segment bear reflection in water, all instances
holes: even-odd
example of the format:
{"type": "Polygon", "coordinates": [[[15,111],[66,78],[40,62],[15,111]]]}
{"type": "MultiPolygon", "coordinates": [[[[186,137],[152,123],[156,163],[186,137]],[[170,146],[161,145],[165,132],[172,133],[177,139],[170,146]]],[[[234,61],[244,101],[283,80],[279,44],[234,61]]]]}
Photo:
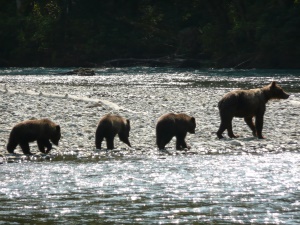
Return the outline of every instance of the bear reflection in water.
{"type": "Polygon", "coordinates": [[[217,133],[218,138],[223,138],[222,134],[227,128],[228,136],[231,138],[236,138],[239,136],[234,134],[232,128],[232,121],[233,117],[239,117],[243,118],[246,123],[252,131],[253,136],[263,139],[262,131],[263,127],[263,119],[266,108],[266,103],[271,99],[286,99],[290,96],[282,90],[283,89],[273,81],[272,83],[262,88],[257,89],[243,90],[238,90],[232,91],[228,93],[219,101],[218,106],[221,119],[221,123],[219,129],[217,133]],[[255,126],[253,121],[253,117],[255,117],[255,126]]]}

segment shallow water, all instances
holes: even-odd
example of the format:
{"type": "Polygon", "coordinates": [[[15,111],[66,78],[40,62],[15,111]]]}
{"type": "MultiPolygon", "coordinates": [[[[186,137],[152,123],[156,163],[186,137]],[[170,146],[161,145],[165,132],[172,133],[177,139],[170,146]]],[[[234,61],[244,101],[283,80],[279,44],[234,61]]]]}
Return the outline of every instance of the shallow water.
{"type": "Polygon", "coordinates": [[[96,76],[82,76],[56,75],[72,70],[72,68],[14,68],[0,69],[0,83],[18,84],[20,82],[24,84],[28,83],[32,83],[40,85],[51,84],[64,85],[93,86],[107,86],[111,85],[126,86],[133,85],[167,87],[175,87],[173,86],[188,87],[231,88],[249,88],[260,87],[269,83],[275,80],[286,90],[290,92],[300,92],[300,70],[242,70],[220,69],[192,70],[157,68],[137,67],[131,68],[111,68],[95,69],[96,76]]]}
{"type": "MultiPolygon", "coordinates": [[[[132,132],[134,149],[119,148],[115,151],[96,151],[85,141],[93,137],[93,129],[83,127],[88,134],[78,131],[81,127],[76,125],[82,121],[86,124],[85,112],[80,114],[79,110],[96,110],[92,108],[87,108],[83,102],[69,103],[76,113],[71,114],[66,110],[68,116],[72,115],[70,121],[57,115],[55,119],[69,122],[70,134],[66,134],[58,153],[54,151],[49,156],[37,155],[29,158],[21,156],[4,156],[0,164],[0,224],[39,224],[43,223],[104,224],[193,224],[300,224],[300,190],[299,119],[300,79],[300,71],[254,70],[186,70],[146,68],[97,69],[94,77],[58,76],[53,74],[70,70],[58,68],[51,69],[37,68],[10,68],[0,70],[0,83],[20,91],[33,87],[38,91],[60,93],[65,88],[68,93],[90,98],[104,98],[137,111],[143,110],[147,115],[124,111],[127,116],[132,115],[137,121],[132,132]],[[271,105],[276,111],[268,110],[264,132],[275,137],[261,141],[245,136],[235,141],[228,139],[221,142],[211,135],[217,125],[217,111],[211,106],[221,94],[231,89],[260,87],[272,81],[277,80],[282,87],[294,96],[290,101],[276,102],[271,105]],[[208,113],[207,120],[199,120],[200,130],[195,136],[189,136],[189,141],[192,145],[192,152],[176,152],[172,146],[167,147],[171,154],[159,153],[153,146],[153,137],[144,136],[139,130],[153,129],[153,122],[149,122],[149,118],[164,111],[153,104],[164,93],[176,93],[178,99],[188,101],[183,106],[179,105],[170,97],[168,101],[161,100],[167,109],[182,109],[194,114],[199,118],[208,113]],[[195,99],[194,94],[202,93],[212,95],[212,101],[195,99]],[[81,143],[77,146],[66,142],[65,138],[74,135],[81,143]],[[207,121],[212,121],[212,125],[206,126],[207,121]],[[278,124],[278,119],[284,121],[278,124]]],[[[36,112],[32,109],[35,104],[45,104],[50,107],[48,102],[38,96],[24,96],[20,94],[19,98],[28,99],[28,112],[36,112]]],[[[0,107],[3,116],[23,118],[22,109],[10,112],[6,105],[0,107]]],[[[6,138],[3,119],[0,128],[1,141],[6,138]]],[[[250,134],[246,127],[242,126],[237,131],[245,135],[250,134]]],[[[3,95],[4,101],[11,96],[3,95]]],[[[61,98],[61,105],[65,104],[65,100],[61,98]]],[[[64,107],[59,105],[59,111],[64,107]]]]}
{"type": "Polygon", "coordinates": [[[224,155],[163,157],[129,157],[92,160],[78,159],[58,159],[47,162],[34,162],[18,164],[5,164],[1,166],[0,205],[0,217],[3,224],[10,222],[27,223],[51,222],[56,223],[64,223],[70,221],[78,223],[136,223],[153,224],[203,222],[215,224],[250,224],[299,224],[300,220],[299,155],[285,153],[259,156],[245,155],[240,156],[224,155]]]}

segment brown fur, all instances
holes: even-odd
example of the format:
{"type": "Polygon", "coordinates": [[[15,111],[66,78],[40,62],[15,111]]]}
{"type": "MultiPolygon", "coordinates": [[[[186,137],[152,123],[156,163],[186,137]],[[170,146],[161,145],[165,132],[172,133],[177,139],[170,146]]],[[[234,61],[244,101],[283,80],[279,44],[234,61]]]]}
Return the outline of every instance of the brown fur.
{"type": "Polygon", "coordinates": [[[186,145],[185,139],[187,132],[195,134],[196,123],[195,118],[182,113],[178,114],[170,113],[164,115],[159,118],[156,127],[156,143],[158,147],[160,150],[165,148],[165,145],[169,143],[174,136],[176,137],[176,148],[177,150],[181,150],[185,148],[189,148],[191,147],[186,145]]]}
{"type": "Polygon", "coordinates": [[[10,134],[10,135],[7,147],[7,151],[13,154],[15,149],[19,144],[24,154],[31,154],[29,144],[29,142],[37,141],[38,147],[41,153],[49,153],[52,148],[52,145],[49,140],[57,146],[61,136],[60,130],[60,126],[56,124],[48,119],[43,119],[39,120],[29,120],[21,122],[14,126],[10,134]],[[45,152],[45,147],[47,149],[45,152]]]}
{"type": "Polygon", "coordinates": [[[252,131],[253,136],[257,137],[261,139],[265,137],[262,136],[263,119],[266,107],[265,104],[271,99],[286,99],[290,96],[282,90],[283,89],[273,81],[272,83],[262,88],[258,89],[242,90],[238,90],[232,91],[228,93],[220,100],[218,105],[221,119],[220,127],[217,133],[218,138],[223,138],[222,133],[227,129],[229,138],[235,138],[239,136],[233,134],[232,127],[232,121],[233,117],[239,117],[243,118],[252,131]],[[253,117],[256,117],[254,126],[253,117]]]}
{"type": "Polygon", "coordinates": [[[118,134],[120,140],[126,144],[130,147],[131,147],[131,145],[128,138],[129,138],[130,126],[130,122],[129,120],[117,115],[108,114],[104,116],[103,116],[98,125],[96,132],[95,142],[96,146],[97,149],[101,149],[101,144],[104,138],[106,139],[107,147],[107,149],[114,149],[114,137],[118,134]]]}

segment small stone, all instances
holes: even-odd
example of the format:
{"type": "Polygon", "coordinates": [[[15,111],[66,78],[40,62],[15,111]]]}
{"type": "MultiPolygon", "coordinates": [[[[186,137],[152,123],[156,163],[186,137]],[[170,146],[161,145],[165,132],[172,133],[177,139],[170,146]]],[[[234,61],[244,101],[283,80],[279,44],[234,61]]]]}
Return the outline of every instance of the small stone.
{"type": "Polygon", "coordinates": [[[245,144],[241,142],[236,140],[234,140],[229,143],[232,145],[238,146],[242,146],[245,144]]]}

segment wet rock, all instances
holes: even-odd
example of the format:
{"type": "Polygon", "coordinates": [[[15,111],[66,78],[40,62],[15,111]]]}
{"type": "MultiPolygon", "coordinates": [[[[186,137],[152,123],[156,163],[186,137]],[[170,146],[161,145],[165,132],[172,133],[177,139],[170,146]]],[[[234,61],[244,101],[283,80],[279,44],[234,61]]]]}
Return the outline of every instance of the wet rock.
{"type": "Polygon", "coordinates": [[[242,146],[245,144],[241,142],[236,140],[234,140],[230,142],[231,145],[238,146],[242,146]]]}
{"type": "Polygon", "coordinates": [[[86,107],[88,108],[101,107],[103,106],[103,104],[98,102],[98,103],[91,104],[86,107]]]}
{"type": "Polygon", "coordinates": [[[95,71],[93,69],[85,68],[77,68],[79,69],[75,69],[71,71],[60,73],[58,74],[61,75],[71,75],[86,76],[93,76],[95,75],[95,71]]]}

